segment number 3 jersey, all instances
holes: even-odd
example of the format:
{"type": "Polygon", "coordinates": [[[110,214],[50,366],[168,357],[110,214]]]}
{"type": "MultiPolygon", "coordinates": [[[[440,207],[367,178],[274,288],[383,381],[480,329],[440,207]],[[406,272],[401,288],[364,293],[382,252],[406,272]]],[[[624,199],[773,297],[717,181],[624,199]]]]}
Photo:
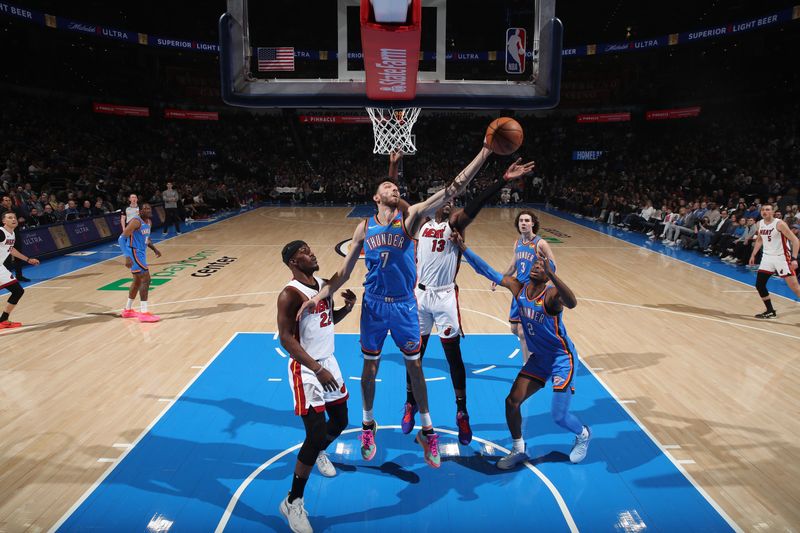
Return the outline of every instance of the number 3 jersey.
{"type": "Polygon", "coordinates": [[[402,211],[398,211],[387,225],[380,224],[376,216],[366,220],[365,237],[363,246],[366,266],[368,270],[364,284],[366,295],[399,300],[413,298],[416,278],[415,242],[406,230],[402,211]]]}
{"type": "MultiPolygon", "coordinates": [[[[296,335],[303,349],[316,360],[324,359],[332,356],[334,352],[333,301],[330,297],[319,302],[315,308],[306,310],[301,317],[298,324],[296,335]]],[[[294,279],[285,286],[294,288],[309,299],[317,295],[325,284],[324,279],[314,276],[318,288],[310,287],[294,279]]]]}
{"type": "Polygon", "coordinates": [[[426,287],[435,288],[444,287],[454,284],[460,258],[460,250],[450,239],[453,231],[448,221],[438,222],[430,220],[421,227],[418,238],[417,261],[417,276],[418,282],[426,287]]]}

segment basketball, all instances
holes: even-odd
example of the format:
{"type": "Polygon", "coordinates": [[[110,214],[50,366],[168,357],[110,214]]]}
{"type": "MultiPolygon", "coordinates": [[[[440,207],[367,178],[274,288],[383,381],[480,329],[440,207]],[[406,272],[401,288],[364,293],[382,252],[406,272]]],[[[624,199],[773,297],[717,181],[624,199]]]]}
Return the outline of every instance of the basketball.
{"type": "Polygon", "coordinates": [[[524,138],[524,133],[520,124],[512,118],[508,117],[502,117],[495,120],[488,126],[486,134],[486,142],[494,153],[501,155],[508,155],[518,150],[522,143],[524,138]]]}

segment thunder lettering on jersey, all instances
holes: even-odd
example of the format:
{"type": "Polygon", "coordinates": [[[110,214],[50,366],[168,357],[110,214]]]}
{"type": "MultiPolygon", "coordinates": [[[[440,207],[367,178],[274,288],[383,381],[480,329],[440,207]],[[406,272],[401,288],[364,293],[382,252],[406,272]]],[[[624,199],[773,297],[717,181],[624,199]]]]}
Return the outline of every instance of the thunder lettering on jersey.
{"type": "Polygon", "coordinates": [[[10,254],[11,249],[15,246],[15,237],[13,232],[9,232],[3,226],[2,229],[4,241],[0,245],[0,266],[10,254]]]}
{"type": "Polygon", "coordinates": [[[452,229],[448,221],[438,222],[430,220],[421,227],[418,235],[417,258],[417,281],[427,287],[445,287],[454,283],[457,272],[461,253],[456,245],[450,240],[452,229]]]}
{"type": "Polygon", "coordinates": [[[764,255],[777,256],[785,256],[788,258],[790,254],[789,252],[788,241],[784,235],[777,229],[777,224],[779,219],[775,218],[771,223],[767,224],[762,219],[758,223],[758,229],[757,231],[761,238],[762,242],[762,252],[764,255]]]}
{"type": "Polygon", "coordinates": [[[517,298],[519,313],[524,332],[527,345],[531,353],[539,357],[576,356],[575,348],[566,331],[561,318],[562,312],[554,316],[548,314],[544,308],[544,296],[546,289],[531,300],[527,296],[527,290],[529,283],[525,282],[517,298]]]}
{"type": "MultiPolygon", "coordinates": [[[[296,337],[305,351],[317,361],[334,355],[333,299],[329,298],[319,301],[315,308],[306,310],[300,318],[296,332],[296,337]]],[[[290,281],[286,286],[296,289],[309,299],[317,295],[324,285],[324,280],[315,276],[317,288],[310,287],[297,280],[290,281]]]]}
{"type": "Polygon", "coordinates": [[[364,245],[365,262],[368,270],[364,284],[366,294],[380,297],[403,298],[413,298],[416,279],[415,242],[408,234],[404,226],[403,213],[398,211],[387,225],[381,225],[376,216],[365,221],[366,227],[364,245]]]}
{"type": "Polygon", "coordinates": [[[128,243],[131,248],[135,250],[144,251],[146,248],[148,238],[149,238],[151,226],[138,216],[134,216],[129,222],[137,218],[140,222],[140,227],[132,232],[128,243]]]}
{"type": "Polygon", "coordinates": [[[537,245],[541,238],[537,234],[532,241],[527,241],[521,236],[517,239],[515,250],[516,279],[524,283],[529,280],[530,272],[532,265],[538,260],[537,245]]]}

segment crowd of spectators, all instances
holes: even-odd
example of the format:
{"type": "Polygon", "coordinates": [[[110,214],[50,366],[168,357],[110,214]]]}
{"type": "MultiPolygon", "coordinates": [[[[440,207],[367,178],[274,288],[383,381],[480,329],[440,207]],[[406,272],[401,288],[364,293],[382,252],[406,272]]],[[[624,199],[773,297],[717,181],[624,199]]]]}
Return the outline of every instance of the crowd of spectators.
{"type": "MultiPolygon", "coordinates": [[[[26,228],[109,213],[126,207],[129,194],[136,193],[141,201],[160,202],[166,182],[172,182],[180,195],[178,206],[182,217],[201,218],[221,209],[231,209],[261,201],[325,204],[370,203],[376,181],[387,175],[388,157],[373,155],[371,124],[306,124],[293,113],[252,114],[240,112],[221,115],[220,121],[204,122],[96,115],[86,106],[8,95],[0,112],[7,131],[0,139],[0,162],[5,162],[0,179],[4,209],[15,209],[26,228]]],[[[761,205],[769,202],[795,232],[800,232],[798,106],[762,107],[746,112],[733,108],[704,109],[700,117],[666,122],[637,121],[619,124],[579,124],[569,116],[518,117],[527,137],[517,156],[538,162],[533,178],[511,184],[494,199],[497,205],[544,201],[582,216],[644,233],[667,245],[692,249],[733,262],[746,263],[761,205]],[[572,152],[582,150],[603,154],[596,161],[573,161],[572,152]]],[[[403,159],[400,190],[412,202],[419,201],[451,180],[477,153],[491,115],[423,112],[414,130],[418,152],[403,159]]],[[[511,158],[493,157],[467,189],[468,198],[502,175],[511,158]]]]}

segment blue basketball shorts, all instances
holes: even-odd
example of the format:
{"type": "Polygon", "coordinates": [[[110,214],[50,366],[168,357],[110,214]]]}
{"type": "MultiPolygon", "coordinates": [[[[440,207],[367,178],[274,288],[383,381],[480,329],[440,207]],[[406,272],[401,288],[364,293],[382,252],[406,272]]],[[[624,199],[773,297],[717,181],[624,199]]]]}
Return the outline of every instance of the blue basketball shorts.
{"type": "Polygon", "coordinates": [[[404,354],[404,359],[413,360],[420,358],[421,340],[417,301],[414,295],[400,299],[386,298],[365,294],[362,306],[360,324],[360,341],[364,359],[375,360],[379,358],[387,335],[390,331],[393,340],[398,349],[404,354]]]}
{"type": "Polygon", "coordinates": [[[554,392],[566,392],[572,390],[572,384],[577,367],[578,361],[576,357],[569,353],[554,356],[550,355],[532,354],[519,373],[526,377],[540,382],[544,386],[549,378],[552,382],[554,392]]]}

